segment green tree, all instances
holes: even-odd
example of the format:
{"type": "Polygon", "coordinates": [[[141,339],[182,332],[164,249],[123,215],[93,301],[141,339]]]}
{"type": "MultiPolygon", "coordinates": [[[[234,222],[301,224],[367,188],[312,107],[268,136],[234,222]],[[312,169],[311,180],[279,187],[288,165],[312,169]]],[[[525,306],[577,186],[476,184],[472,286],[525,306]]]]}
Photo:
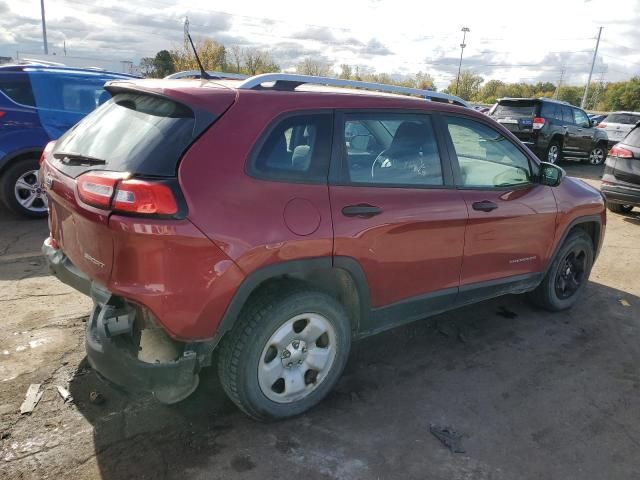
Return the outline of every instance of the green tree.
{"type": "Polygon", "coordinates": [[[453,79],[447,88],[445,92],[456,95],[466,100],[472,100],[479,94],[483,79],[481,76],[475,74],[469,70],[465,70],[460,73],[459,80],[459,84],[457,79],[453,79]]]}
{"type": "Polygon", "coordinates": [[[174,63],[173,58],[170,52],[166,50],[162,50],[158,52],[154,58],[153,63],[154,68],[153,75],[155,77],[162,78],[168,75],[176,72],[176,67],[174,63]]]}
{"type": "Polygon", "coordinates": [[[155,59],[152,57],[145,57],[140,59],[139,67],[140,71],[144,77],[155,77],[155,59]]]}

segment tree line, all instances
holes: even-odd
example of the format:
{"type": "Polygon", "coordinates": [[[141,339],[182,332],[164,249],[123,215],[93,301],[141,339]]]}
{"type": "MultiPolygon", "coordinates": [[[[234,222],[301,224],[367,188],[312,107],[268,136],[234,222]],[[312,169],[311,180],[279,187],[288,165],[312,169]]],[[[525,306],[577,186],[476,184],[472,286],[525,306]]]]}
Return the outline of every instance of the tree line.
{"type": "MultiPolygon", "coordinates": [[[[468,101],[493,105],[498,98],[507,97],[547,97],[569,102],[574,105],[580,105],[585,86],[556,85],[550,82],[527,83],[523,82],[509,83],[498,80],[487,80],[470,70],[466,70],[460,73],[459,82],[455,77],[443,92],[457,95],[468,101]]],[[[281,71],[280,67],[274,60],[268,50],[235,46],[227,47],[207,37],[197,42],[196,48],[205,70],[253,75],[281,71]]],[[[301,74],[333,77],[404,86],[422,89],[435,89],[433,77],[427,73],[419,72],[413,75],[378,73],[369,68],[359,65],[341,64],[337,73],[331,64],[312,58],[305,58],[296,65],[296,72],[301,74]]],[[[635,77],[625,82],[591,83],[586,109],[600,111],[629,110],[640,111],[640,77],[635,77]]],[[[189,70],[200,70],[189,44],[185,44],[182,48],[171,50],[161,50],[153,57],[141,58],[140,69],[143,76],[161,78],[178,71],[189,70]]]]}

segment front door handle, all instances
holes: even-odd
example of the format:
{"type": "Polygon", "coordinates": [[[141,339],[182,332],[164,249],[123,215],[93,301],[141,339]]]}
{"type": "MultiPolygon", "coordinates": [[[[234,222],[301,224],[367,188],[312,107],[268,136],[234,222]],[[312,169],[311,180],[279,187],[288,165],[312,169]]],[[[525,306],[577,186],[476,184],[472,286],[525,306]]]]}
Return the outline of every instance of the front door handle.
{"type": "Polygon", "coordinates": [[[382,209],[376,206],[371,205],[367,204],[360,204],[356,205],[352,205],[346,206],[342,209],[342,213],[344,216],[351,217],[357,216],[363,218],[369,218],[376,215],[382,213],[382,209]]]}
{"type": "Polygon", "coordinates": [[[484,200],[485,201],[480,201],[472,203],[472,208],[475,210],[480,211],[489,212],[498,208],[498,205],[495,203],[490,201],[484,200]]]}

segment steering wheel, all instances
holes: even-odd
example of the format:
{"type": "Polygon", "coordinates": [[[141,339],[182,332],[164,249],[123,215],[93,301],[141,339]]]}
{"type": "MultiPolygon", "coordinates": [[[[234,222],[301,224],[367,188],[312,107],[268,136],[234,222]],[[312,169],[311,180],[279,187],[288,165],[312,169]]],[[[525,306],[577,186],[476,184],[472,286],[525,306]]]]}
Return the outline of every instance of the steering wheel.
{"type": "Polygon", "coordinates": [[[388,168],[392,166],[391,161],[386,155],[387,154],[387,150],[382,150],[384,151],[380,152],[373,162],[371,168],[371,178],[375,177],[374,171],[377,163],[380,162],[380,164],[379,168],[388,168]]]}

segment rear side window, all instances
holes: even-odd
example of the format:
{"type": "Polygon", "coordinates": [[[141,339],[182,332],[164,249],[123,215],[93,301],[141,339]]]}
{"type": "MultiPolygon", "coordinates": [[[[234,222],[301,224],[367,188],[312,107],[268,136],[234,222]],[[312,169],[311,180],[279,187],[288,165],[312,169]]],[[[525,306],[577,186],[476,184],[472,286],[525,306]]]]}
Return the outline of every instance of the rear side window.
{"type": "Polygon", "coordinates": [[[636,128],[631,131],[623,141],[623,143],[634,147],[640,148],[640,128],[636,128]]]}
{"type": "Polygon", "coordinates": [[[257,152],[252,158],[249,165],[249,173],[258,178],[309,183],[326,183],[331,152],[332,114],[328,113],[320,114],[304,114],[287,117],[275,125],[259,145],[257,152]]]}
{"type": "Polygon", "coordinates": [[[620,113],[618,114],[611,114],[602,122],[612,123],[627,124],[634,125],[640,121],[640,115],[634,114],[620,113]]]}
{"type": "Polygon", "coordinates": [[[113,98],[90,114],[62,137],[57,143],[53,155],[65,161],[64,154],[86,157],[103,161],[103,165],[94,161],[90,167],[83,166],[81,161],[69,161],[62,169],[69,175],[75,177],[89,168],[116,171],[128,171],[136,174],[158,176],[174,176],[180,156],[192,142],[194,138],[194,114],[188,107],[161,97],[131,92],[116,94],[113,98]]]}
{"type": "Polygon", "coordinates": [[[8,71],[0,73],[0,91],[16,103],[27,106],[35,106],[35,102],[31,83],[29,77],[26,73],[19,71],[8,71]]]}
{"type": "Polygon", "coordinates": [[[560,105],[553,103],[543,102],[541,110],[541,117],[548,119],[553,119],[561,121],[563,120],[562,114],[562,110],[560,105]]]}

